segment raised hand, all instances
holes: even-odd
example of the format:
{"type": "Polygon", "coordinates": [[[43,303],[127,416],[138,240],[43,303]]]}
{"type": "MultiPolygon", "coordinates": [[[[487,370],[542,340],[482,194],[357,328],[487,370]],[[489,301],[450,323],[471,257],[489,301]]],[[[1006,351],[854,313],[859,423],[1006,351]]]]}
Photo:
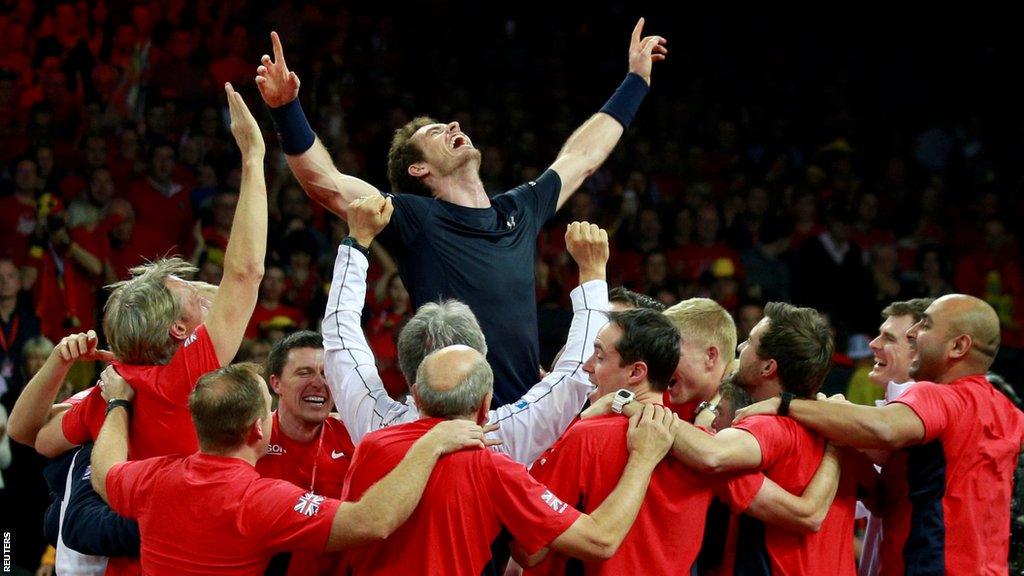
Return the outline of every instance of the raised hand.
{"type": "Polygon", "coordinates": [[[240,94],[235,91],[230,83],[225,83],[225,90],[229,107],[231,121],[230,125],[231,131],[241,151],[243,156],[258,156],[261,160],[265,153],[265,144],[259,127],[240,94]]]}
{"type": "Polygon", "coordinates": [[[284,106],[297,98],[300,85],[299,77],[293,72],[289,71],[284,57],[282,45],[277,32],[271,32],[271,38],[274,56],[273,61],[269,55],[264,54],[261,59],[261,64],[257,69],[256,84],[266,104],[272,108],[284,106]]]}
{"type": "Polygon", "coordinates": [[[640,18],[633,31],[628,53],[629,71],[642,77],[650,86],[653,63],[664,60],[668,54],[665,45],[668,41],[663,37],[654,35],[642,37],[642,33],[645,22],[645,18],[640,18]]]}
{"type": "Polygon", "coordinates": [[[113,353],[98,348],[98,337],[92,329],[87,332],[72,334],[63,338],[54,348],[53,353],[59,355],[62,361],[69,364],[79,360],[96,360],[104,362],[112,362],[116,359],[113,353]]]}
{"type": "Polygon", "coordinates": [[[386,198],[378,193],[358,198],[350,202],[347,215],[350,234],[361,246],[368,247],[372,241],[388,224],[394,210],[391,196],[386,198]]]}
{"type": "Polygon", "coordinates": [[[125,379],[119,375],[113,366],[109,366],[101,373],[100,384],[103,398],[108,401],[115,399],[122,399],[131,401],[134,397],[134,391],[125,379]]]}
{"type": "Polygon", "coordinates": [[[566,246],[569,253],[577,263],[580,269],[581,282],[597,279],[605,279],[605,270],[609,255],[609,244],[607,232],[596,225],[585,222],[574,222],[569,225],[565,236],[566,246]]]}
{"type": "Polygon", "coordinates": [[[680,422],[677,416],[665,407],[653,404],[645,404],[642,410],[629,418],[629,424],[627,436],[627,443],[631,453],[639,456],[652,463],[660,462],[671,447],[680,422]]]}

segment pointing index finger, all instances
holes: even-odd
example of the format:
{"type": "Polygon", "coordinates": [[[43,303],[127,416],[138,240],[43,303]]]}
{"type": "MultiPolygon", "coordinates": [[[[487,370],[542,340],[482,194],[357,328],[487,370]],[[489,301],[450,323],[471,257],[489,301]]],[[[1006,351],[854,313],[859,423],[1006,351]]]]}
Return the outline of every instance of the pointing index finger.
{"type": "Polygon", "coordinates": [[[640,42],[645,20],[642,16],[636,24],[632,34],[631,43],[632,46],[637,46],[640,42]]]}
{"type": "Polygon", "coordinates": [[[275,31],[271,31],[271,38],[273,47],[274,57],[275,64],[280,65],[284,65],[285,61],[284,60],[283,50],[281,42],[279,36],[275,31]]]}

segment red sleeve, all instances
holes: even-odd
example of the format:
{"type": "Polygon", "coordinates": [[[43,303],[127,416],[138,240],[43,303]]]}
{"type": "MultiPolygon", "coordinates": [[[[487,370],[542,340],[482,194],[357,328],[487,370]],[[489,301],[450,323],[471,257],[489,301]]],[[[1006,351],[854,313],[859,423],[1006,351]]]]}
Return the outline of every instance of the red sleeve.
{"type": "Polygon", "coordinates": [[[140,514],[140,508],[150,501],[147,492],[153,484],[155,476],[167,463],[177,459],[173,457],[162,457],[136,461],[122,462],[114,465],[108,472],[106,479],[107,500],[113,510],[122,516],[130,518],[138,518],[140,514]]]}
{"type": "Polygon", "coordinates": [[[765,477],[762,472],[749,472],[726,478],[716,485],[716,493],[720,500],[727,505],[735,515],[744,512],[751,504],[764,483],[765,477]]]}
{"type": "Polygon", "coordinates": [[[937,384],[921,382],[916,384],[893,402],[904,404],[911,408],[924,424],[925,432],[923,443],[931,442],[940,436],[955,414],[962,414],[962,409],[955,394],[951,394],[949,389],[937,384]]]}
{"type": "Polygon", "coordinates": [[[758,415],[747,418],[732,427],[741,430],[753,435],[760,447],[761,462],[757,470],[763,470],[772,466],[778,458],[783,457],[792,444],[792,440],[787,433],[780,419],[784,417],[765,415],[758,415]]]}
{"type": "Polygon", "coordinates": [[[557,497],[529,474],[523,465],[514,462],[506,456],[488,453],[495,478],[490,485],[494,487],[492,495],[503,525],[507,528],[527,554],[534,554],[567,530],[580,517],[580,512],[557,497]]]}
{"type": "Polygon", "coordinates": [[[341,501],[314,494],[283,480],[261,479],[255,482],[245,496],[245,503],[238,523],[248,535],[273,550],[324,552],[336,512],[341,501]]]}
{"type": "Polygon", "coordinates": [[[72,444],[79,445],[94,441],[104,421],[106,404],[101,395],[102,391],[97,387],[93,387],[89,393],[80,401],[73,402],[71,408],[64,412],[61,421],[62,432],[66,440],[72,444]]]}
{"type": "Polygon", "coordinates": [[[176,405],[187,405],[188,397],[200,376],[221,367],[206,326],[202,324],[182,345],[176,352],[169,363],[163,369],[153,383],[155,391],[159,396],[176,405]]]}

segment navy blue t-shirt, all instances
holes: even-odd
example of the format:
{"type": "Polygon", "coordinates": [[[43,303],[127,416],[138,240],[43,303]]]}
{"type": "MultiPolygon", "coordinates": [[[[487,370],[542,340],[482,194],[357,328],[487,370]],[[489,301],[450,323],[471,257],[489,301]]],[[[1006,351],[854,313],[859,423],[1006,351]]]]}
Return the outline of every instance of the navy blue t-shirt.
{"type": "Polygon", "coordinates": [[[428,302],[454,298],[466,303],[474,312],[485,335],[488,347],[488,360],[494,371],[494,406],[506,404],[516,400],[538,381],[539,357],[534,265],[537,236],[545,222],[554,214],[561,185],[558,173],[548,170],[535,180],[493,197],[489,208],[467,208],[432,198],[407,194],[395,194],[393,219],[378,239],[397,259],[400,274],[416,308],[428,302]]]}

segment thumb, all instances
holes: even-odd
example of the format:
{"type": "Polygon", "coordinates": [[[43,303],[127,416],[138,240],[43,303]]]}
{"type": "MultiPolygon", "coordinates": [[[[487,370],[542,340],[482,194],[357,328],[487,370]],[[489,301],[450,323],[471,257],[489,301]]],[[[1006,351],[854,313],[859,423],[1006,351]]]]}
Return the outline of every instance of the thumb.
{"type": "Polygon", "coordinates": [[[111,363],[117,361],[116,356],[110,351],[99,349],[92,351],[91,355],[92,359],[107,363],[111,363]]]}

